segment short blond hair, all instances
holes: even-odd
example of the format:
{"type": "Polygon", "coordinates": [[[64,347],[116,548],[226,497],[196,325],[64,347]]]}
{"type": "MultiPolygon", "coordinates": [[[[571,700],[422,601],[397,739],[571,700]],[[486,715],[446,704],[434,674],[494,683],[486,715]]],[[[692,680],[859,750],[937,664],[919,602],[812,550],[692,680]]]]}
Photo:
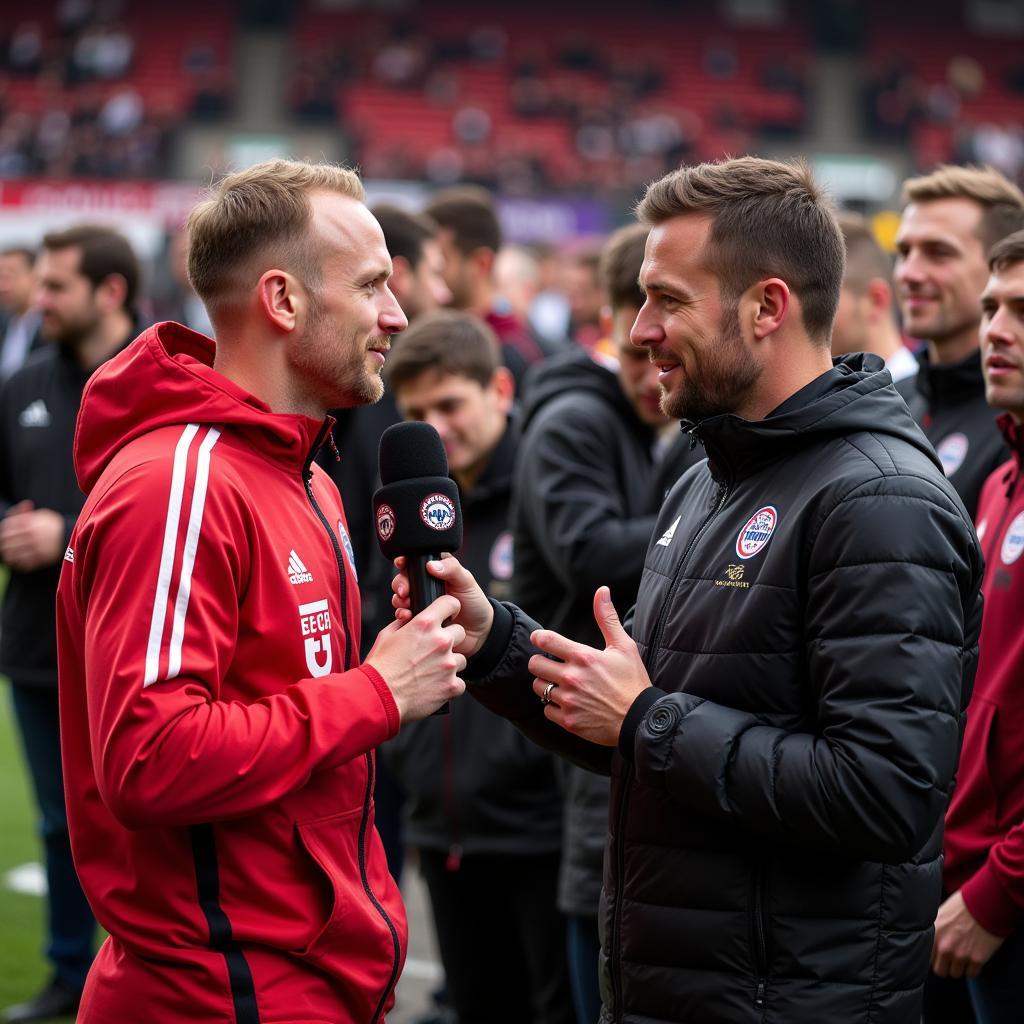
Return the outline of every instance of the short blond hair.
{"type": "Polygon", "coordinates": [[[908,179],[903,185],[901,197],[903,206],[949,198],[963,198],[975,202],[981,209],[978,235],[986,252],[1001,238],[1024,227],[1024,193],[1001,173],[991,166],[960,165],[942,165],[928,175],[908,179]]]}
{"type": "Polygon", "coordinates": [[[830,200],[815,181],[809,168],[803,161],[781,162],[751,156],[679,168],[650,185],[636,210],[640,222],[653,227],[678,216],[693,214],[710,216],[711,226],[702,256],[705,267],[718,278],[724,299],[735,300],[750,286],[762,278],[780,277],[800,299],[804,327],[810,339],[821,346],[828,346],[844,273],[845,249],[830,200]]]}
{"type": "Polygon", "coordinates": [[[188,276],[197,294],[208,307],[214,307],[229,296],[251,286],[258,278],[257,267],[272,258],[274,265],[293,273],[314,290],[319,285],[321,268],[317,246],[310,245],[309,230],[313,215],[309,195],[317,191],[334,192],[362,202],[365,195],[360,179],[354,170],[326,163],[315,164],[281,159],[263,162],[227,176],[213,186],[208,196],[191,211],[187,224],[188,240],[188,276]]]}

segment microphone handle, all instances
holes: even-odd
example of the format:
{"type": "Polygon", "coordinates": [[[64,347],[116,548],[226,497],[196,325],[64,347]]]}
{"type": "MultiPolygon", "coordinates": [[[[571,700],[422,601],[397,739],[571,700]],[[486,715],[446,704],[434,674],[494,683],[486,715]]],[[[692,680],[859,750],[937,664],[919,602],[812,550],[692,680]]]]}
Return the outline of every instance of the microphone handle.
{"type": "MultiPolygon", "coordinates": [[[[445,592],[443,582],[427,572],[426,565],[428,561],[440,559],[440,554],[430,554],[426,555],[406,555],[407,571],[410,587],[410,608],[414,616],[422,611],[445,592]]],[[[432,715],[444,715],[450,713],[450,702],[445,701],[432,715]]]]}

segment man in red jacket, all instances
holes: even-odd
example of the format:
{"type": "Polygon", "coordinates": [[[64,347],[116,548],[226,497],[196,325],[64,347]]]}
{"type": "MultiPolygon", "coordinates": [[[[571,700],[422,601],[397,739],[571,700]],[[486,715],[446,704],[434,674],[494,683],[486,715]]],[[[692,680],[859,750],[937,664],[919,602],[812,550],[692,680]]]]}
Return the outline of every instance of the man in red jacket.
{"type": "Polygon", "coordinates": [[[327,409],[376,401],[390,334],[403,330],[407,321],[387,285],[392,265],[380,227],[363,204],[362,185],[353,171],[276,160],[227,177],[190,216],[189,276],[214,325],[217,342],[170,322],[150,329],[93,375],[84,394],[75,445],[76,472],[87,499],[66,552],[58,594],[60,713],[70,832],[76,867],[96,916],[110,934],[88,975],[79,1022],[366,1024],[383,1020],[404,960],[407,930],[404,911],[373,823],[374,749],[407,721],[423,718],[461,691],[460,627],[441,624],[460,607],[452,597],[439,599],[408,625],[386,627],[359,663],[359,595],[344,511],[336,489],[313,459],[332,429],[327,409]]]}
{"type": "Polygon", "coordinates": [[[979,1024],[1019,1021],[1024,1000],[1024,691],[1024,635],[1019,618],[1024,596],[1024,493],[1021,478],[1024,432],[1024,231],[1018,231],[996,244],[990,254],[991,275],[982,297],[981,342],[987,401],[1005,412],[998,422],[1013,456],[988,478],[982,490],[977,515],[977,532],[985,553],[984,612],[979,665],[969,711],[956,788],[946,819],[944,883],[949,896],[938,910],[932,967],[939,976],[965,977],[979,1024]]]}

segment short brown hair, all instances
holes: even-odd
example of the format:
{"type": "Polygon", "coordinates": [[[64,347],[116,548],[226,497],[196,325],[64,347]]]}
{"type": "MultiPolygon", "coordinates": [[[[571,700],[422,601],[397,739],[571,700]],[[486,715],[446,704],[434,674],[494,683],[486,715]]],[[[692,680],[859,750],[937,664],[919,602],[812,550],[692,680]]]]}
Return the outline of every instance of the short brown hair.
{"type": "Polygon", "coordinates": [[[989,252],[989,268],[992,273],[1000,273],[1019,263],[1024,262],[1024,230],[1018,230],[997,242],[989,252]]]}
{"type": "Polygon", "coordinates": [[[841,211],[836,217],[844,240],[846,251],[846,265],[843,286],[858,294],[863,294],[872,280],[880,278],[889,283],[892,275],[892,260],[879,243],[867,219],[859,214],[841,211]]]}
{"type": "Polygon", "coordinates": [[[320,279],[319,253],[310,245],[308,236],[313,212],[308,196],[315,191],[335,192],[363,202],[364,189],[355,171],[331,164],[317,164],[273,159],[224,177],[192,211],[186,224],[189,238],[188,277],[203,302],[213,306],[230,292],[249,285],[255,261],[273,252],[273,258],[282,268],[295,272],[311,289],[318,287],[320,279]]]}
{"type": "Polygon", "coordinates": [[[680,168],[650,185],[637,209],[638,219],[652,227],[681,215],[698,214],[713,218],[703,254],[704,266],[719,279],[724,299],[735,301],[749,286],[766,277],[781,277],[800,299],[804,326],[811,339],[827,346],[840,294],[844,268],[844,246],[831,205],[803,161],[787,163],[752,157],[734,159],[680,168]]]}
{"type": "Polygon", "coordinates": [[[1001,238],[1024,227],[1024,193],[992,166],[970,166],[942,165],[928,175],[909,179],[904,183],[901,197],[903,205],[925,202],[948,198],[962,198],[972,200],[981,207],[982,214],[977,233],[986,252],[1001,238]]]}
{"type": "Polygon", "coordinates": [[[644,305],[645,297],[639,286],[638,281],[644,258],[646,242],[651,229],[645,224],[634,224],[620,228],[609,237],[601,253],[600,272],[601,280],[611,308],[615,310],[625,307],[638,308],[644,305]]]}
{"type": "Polygon", "coordinates": [[[123,308],[127,311],[134,312],[140,277],[140,270],[137,257],[129,242],[122,234],[107,226],[82,224],[60,231],[47,233],[42,239],[42,248],[47,251],[57,251],[72,248],[78,249],[80,254],[78,272],[87,278],[94,290],[111,275],[121,276],[126,286],[123,308]]]}
{"type": "Polygon", "coordinates": [[[421,316],[397,339],[384,367],[383,375],[390,389],[395,391],[427,372],[435,371],[443,375],[464,376],[486,387],[501,364],[500,346],[494,331],[483,321],[473,314],[452,310],[436,310],[421,316]]]}
{"type": "Polygon", "coordinates": [[[381,227],[389,254],[392,258],[403,257],[413,269],[417,268],[422,260],[424,243],[436,237],[439,226],[430,218],[424,214],[412,213],[390,204],[380,204],[371,208],[371,212],[381,227]]]}
{"type": "Polygon", "coordinates": [[[496,253],[500,250],[502,242],[501,227],[492,197],[486,189],[476,186],[457,186],[437,193],[423,211],[442,228],[450,230],[456,247],[465,256],[480,248],[487,248],[496,253]]]}

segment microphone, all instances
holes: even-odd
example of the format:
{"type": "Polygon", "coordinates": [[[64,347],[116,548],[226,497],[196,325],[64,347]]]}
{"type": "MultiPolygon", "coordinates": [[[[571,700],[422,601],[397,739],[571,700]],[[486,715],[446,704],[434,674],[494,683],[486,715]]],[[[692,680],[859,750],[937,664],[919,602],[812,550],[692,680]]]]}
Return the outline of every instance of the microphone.
{"type": "MultiPolygon", "coordinates": [[[[410,587],[410,607],[414,616],[444,593],[444,583],[427,573],[426,562],[439,559],[442,551],[453,552],[461,546],[463,529],[458,486],[448,475],[448,463],[441,438],[433,427],[423,422],[404,422],[389,426],[382,435],[379,447],[379,471],[382,485],[373,495],[373,519],[381,552],[389,560],[404,555],[410,587]]],[[[439,713],[449,710],[446,703],[439,713]]]]}

